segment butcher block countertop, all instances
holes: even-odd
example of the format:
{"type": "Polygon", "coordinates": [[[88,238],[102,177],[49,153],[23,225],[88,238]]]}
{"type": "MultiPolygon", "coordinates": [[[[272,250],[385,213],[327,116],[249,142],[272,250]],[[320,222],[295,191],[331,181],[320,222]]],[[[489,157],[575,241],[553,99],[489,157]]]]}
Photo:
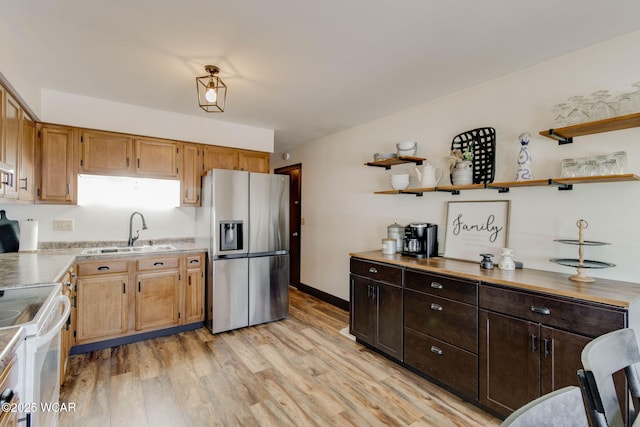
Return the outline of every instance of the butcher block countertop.
{"type": "Polygon", "coordinates": [[[640,284],[606,279],[597,278],[595,283],[580,283],[569,280],[570,273],[565,274],[533,269],[520,269],[511,271],[498,269],[488,270],[480,269],[478,263],[468,262],[437,257],[420,259],[397,254],[387,255],[378,250],[374,251],[350,253],[352,257],[430,272],[445,274],[502,285],[519,289],[523,289],[625,308],[629,308],[634,301],[640,299],[640,284]]]}

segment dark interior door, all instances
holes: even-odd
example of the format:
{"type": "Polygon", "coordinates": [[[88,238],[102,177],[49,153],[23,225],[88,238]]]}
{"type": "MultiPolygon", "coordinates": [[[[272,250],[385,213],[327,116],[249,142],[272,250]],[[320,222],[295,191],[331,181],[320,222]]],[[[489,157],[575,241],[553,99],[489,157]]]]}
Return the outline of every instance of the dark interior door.
{"type": "Polygon", "coordinates": [[[290,216],[290,284],[297,288],[300,283],[301,235],[301,168],[301,164],[279,168],[273,171],[277,174],[284,174],[290,176],[290,204],[289,202],[290,216]]]}

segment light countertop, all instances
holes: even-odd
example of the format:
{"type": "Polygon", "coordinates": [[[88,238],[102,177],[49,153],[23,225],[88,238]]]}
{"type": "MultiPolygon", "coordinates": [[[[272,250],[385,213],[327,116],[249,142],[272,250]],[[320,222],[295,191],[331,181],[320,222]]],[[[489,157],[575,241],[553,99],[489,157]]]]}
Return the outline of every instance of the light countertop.
{"type": "Polygon", "coordinates": [[[82,248],[46,249],[30,252],[16,252],[0,254],[0,289],[5,288],[35,286],[60,282],[63,276],[74,263],[78,261],[119,258],[134,258],[138,257],[176,254],[206,251],[195,244],[183,243],[181,244],[172,244],[177,248],[173,250],[166,250],[159,252],[149,252],[137,254],[128,253],[116,254],[82,255],[82,248]]]}
{"type": "Polygon", "coordinates": [[[451,275],[496,284],[572,298],[620,307],[627,308],[635,301],[640,300],[640,283],[634,283],[597,278],[595,283],[582,283],[569,280],[570,274],[565,274],[533,269],[501,270],[496,267],[492,270],[480,269],[479,263],[468,262],[437,257],[419,259],[398,254],[386,255],[378,251],[359,252],[349,254],[353,257],[431,272],[451,275]]]}

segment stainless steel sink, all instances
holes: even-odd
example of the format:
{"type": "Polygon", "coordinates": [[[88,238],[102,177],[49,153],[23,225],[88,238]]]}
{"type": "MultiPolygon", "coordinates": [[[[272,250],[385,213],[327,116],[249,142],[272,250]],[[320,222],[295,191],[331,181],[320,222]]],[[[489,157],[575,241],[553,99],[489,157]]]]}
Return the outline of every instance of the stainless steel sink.
{"type": "Polygon", "coordinates": [[[152,245],[129,247],[128,246],[122,247],[117,247],[115,246],[109,247],[87,248],[83,250],[82,254],[87,255],[111,254],[116,253],[143,253],[158,252],[174,250],[176,249],[173,245],[167,244],[163,244],[159,245],[152,245]]]}

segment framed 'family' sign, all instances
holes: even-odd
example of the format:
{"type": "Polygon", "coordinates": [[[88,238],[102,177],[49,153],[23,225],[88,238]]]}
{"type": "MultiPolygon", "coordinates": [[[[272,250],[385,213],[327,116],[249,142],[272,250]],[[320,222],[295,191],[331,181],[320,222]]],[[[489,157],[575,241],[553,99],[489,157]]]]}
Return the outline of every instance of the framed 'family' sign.
{"type": "Polygon", "coordinates": [[[444,257],[449,258],[479,262],[481,259],[480,254],[487,253],[498,255],[501,248],[508,248],[510,201],[480,201],[448,202],[444,257]]]}

